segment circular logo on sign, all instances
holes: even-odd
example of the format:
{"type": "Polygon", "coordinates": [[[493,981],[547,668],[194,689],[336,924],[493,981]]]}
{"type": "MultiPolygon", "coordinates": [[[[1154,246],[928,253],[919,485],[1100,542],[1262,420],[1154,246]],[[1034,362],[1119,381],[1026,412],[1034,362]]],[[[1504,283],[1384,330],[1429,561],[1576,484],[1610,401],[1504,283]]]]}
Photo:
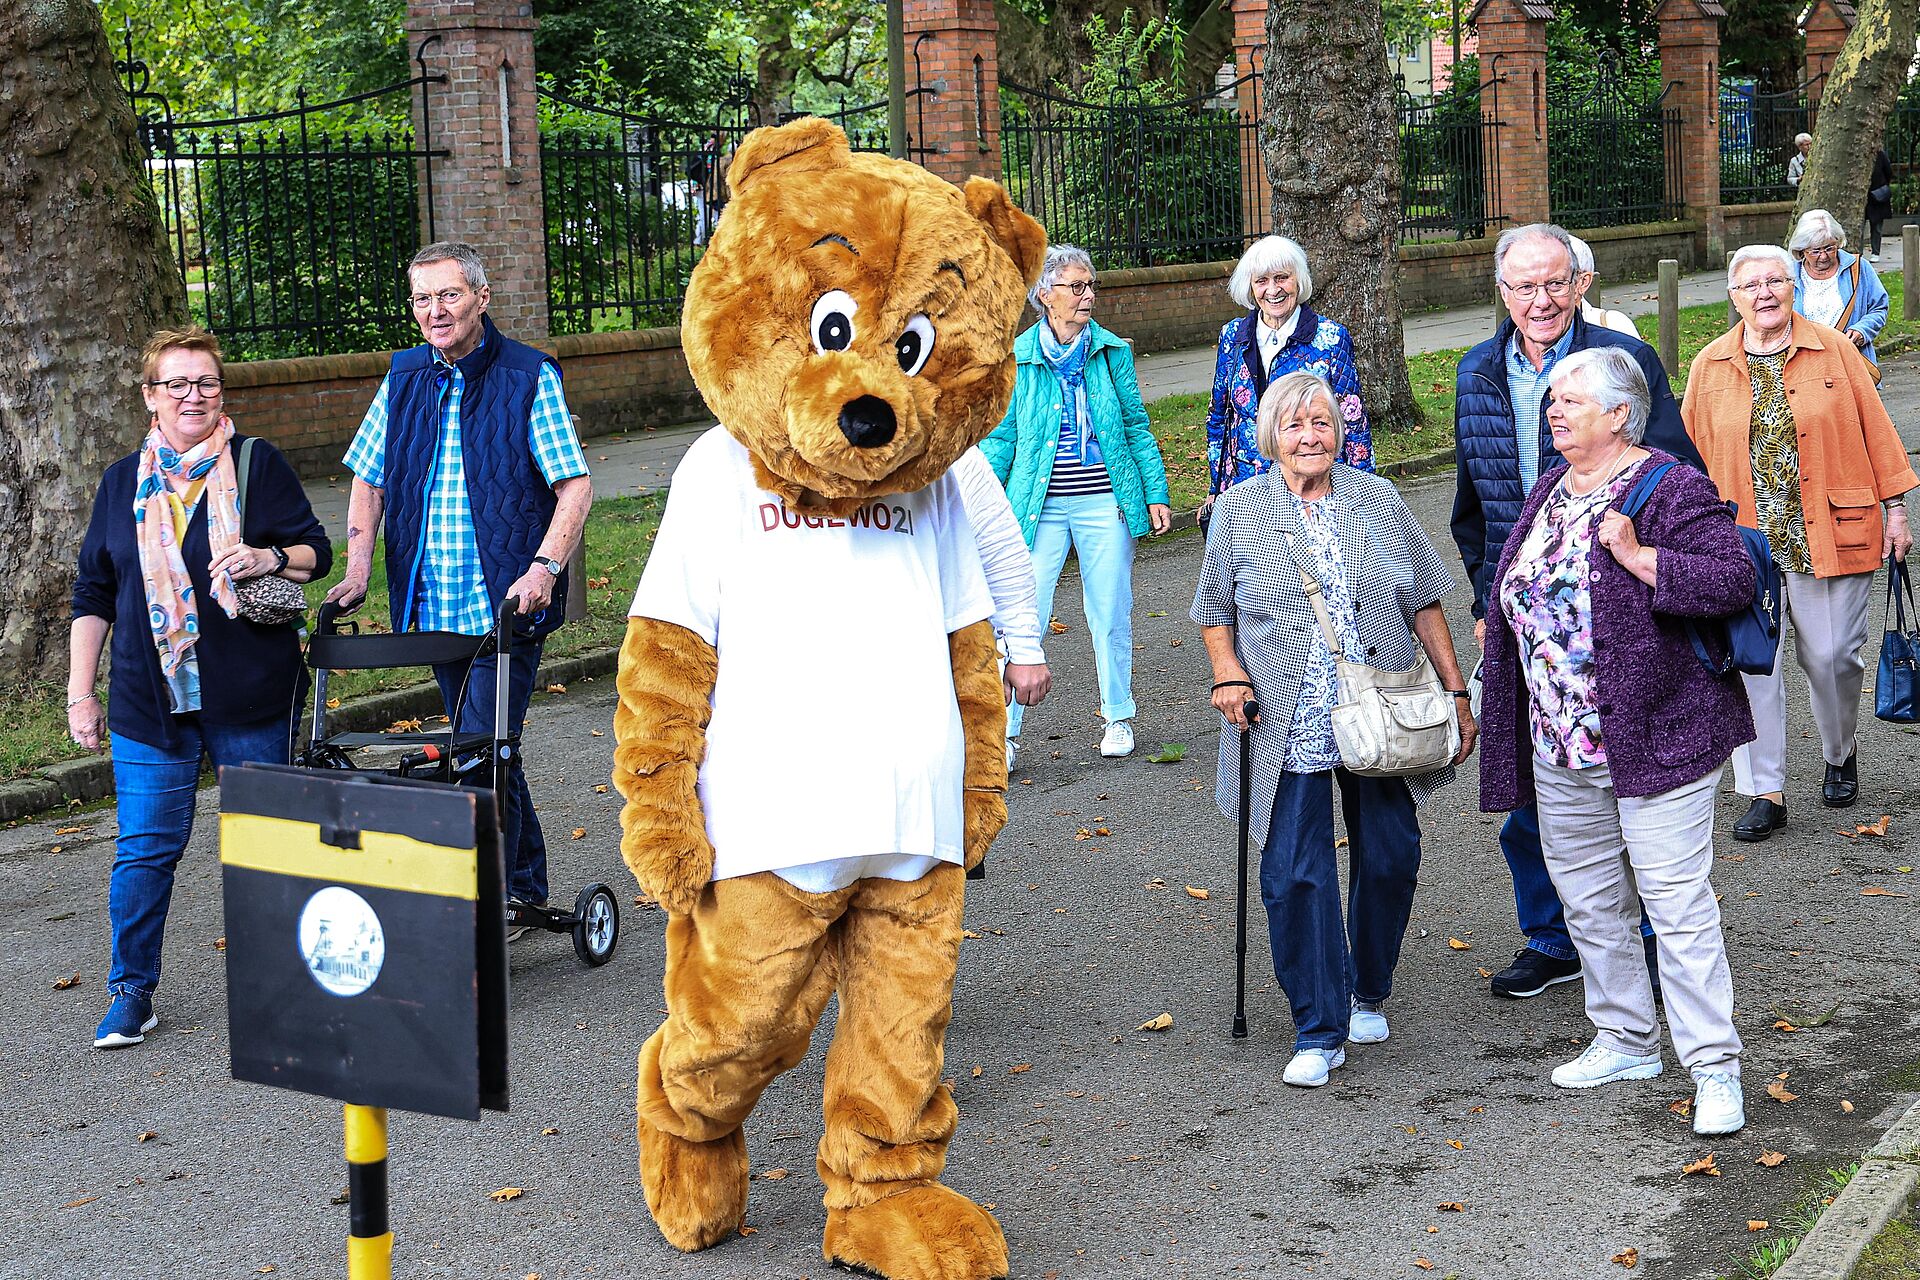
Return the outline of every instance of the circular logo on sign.
{"type": "Polygon", "coordinates": [[[380,921],[370,904],[358,892],[332,885],[313,894],[301,912],[297,933],[300,953],[312,977],[328,992],[342,997],[358,995],[373,984],[383,964],[385,951],[384,936],[380,921]]]}

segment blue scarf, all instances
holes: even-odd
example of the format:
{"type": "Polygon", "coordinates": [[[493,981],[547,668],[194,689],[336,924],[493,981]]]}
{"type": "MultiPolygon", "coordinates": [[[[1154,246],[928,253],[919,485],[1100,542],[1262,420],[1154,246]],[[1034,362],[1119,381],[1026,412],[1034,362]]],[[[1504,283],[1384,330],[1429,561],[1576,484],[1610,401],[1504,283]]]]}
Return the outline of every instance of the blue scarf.
{"type": "Polygon", "coordinates": [[[1104,465],[1104,459],[1092,428],[1089,404],[1085,388],[1085,368],[1091,349],[1091,324],[1083,330],[1071,344],[1061,344],[1053,334],[1050,326],[1044,319],[1038,326],[1039,345],[1042,356],[1059,380],[1062,388],[1062,417],[1060,436],[1063,443],[1077,441],[1076,460],[1083,466],[1104,465]]]}

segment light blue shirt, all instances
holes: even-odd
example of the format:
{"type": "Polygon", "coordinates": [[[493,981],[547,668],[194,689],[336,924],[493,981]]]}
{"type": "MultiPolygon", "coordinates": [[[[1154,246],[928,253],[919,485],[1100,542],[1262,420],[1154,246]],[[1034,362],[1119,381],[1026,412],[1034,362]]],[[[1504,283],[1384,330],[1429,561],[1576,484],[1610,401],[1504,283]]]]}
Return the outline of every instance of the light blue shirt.
{"type": "Polygon", "coordinates": [[[1522,349],[1521,338],[1517,328],[1509,344],[1507,363],[1508,384],[1512,404],[1518,464],[1523,493],[1530,494],[1539,475],[1541,405],[1554,368],[1571,346],[1572,324],[1546,355],[1537,371],[1522,349]]]}

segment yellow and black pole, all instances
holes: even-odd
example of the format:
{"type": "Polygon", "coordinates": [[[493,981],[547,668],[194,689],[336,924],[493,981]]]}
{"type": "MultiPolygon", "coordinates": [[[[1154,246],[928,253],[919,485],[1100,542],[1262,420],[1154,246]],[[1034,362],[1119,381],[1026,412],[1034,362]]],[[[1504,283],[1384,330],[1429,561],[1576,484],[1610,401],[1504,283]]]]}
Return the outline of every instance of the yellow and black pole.
{"type": "Polygon", "coordinates": [[[387,1109],[344,1104],[345,1155],[348,1163],[350,1220],[347,1274],[350,1280],[390,1280],[393,1237],[388,1221],[387,1152],[387,1109]]]}

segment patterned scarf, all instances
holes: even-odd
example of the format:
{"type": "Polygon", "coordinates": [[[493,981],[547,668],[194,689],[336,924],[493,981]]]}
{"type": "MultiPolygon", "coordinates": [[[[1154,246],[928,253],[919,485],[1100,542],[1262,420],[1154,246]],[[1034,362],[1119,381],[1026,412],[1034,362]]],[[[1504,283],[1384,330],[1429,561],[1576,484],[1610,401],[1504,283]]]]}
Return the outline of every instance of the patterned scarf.
{"type": "Polygon", "coordinates": [[[1044,320],[1037,326],[1041,353],[1060,381],[1063,393],[1061,435],[1063,439],[1078,438],[1078,460],[1083,466],[1103,462],[1098,450],[1097,440],[1093,440],[1090,410],[1085,387],[1085,368],[1091,348],[1091,324],[1081,332],[1071,344],[1062,344],[1053,335],[1050,325],[1044,320]],[[1089,456],[1090,439],[1093,451],[1089,456]]]}
{"type": "MultiPolygon", "coordinates": [[[[212,435],[182,455],[167,444],[157,425],[151,428],[140,450],[133,507],[136,538],[152,634],[175,713],[198,709],[198,670],[193,648],[199,637],[197,605],[176,529],[169,493],[183,501],[195,481],[207,480],[202,496],[207,501],[209,546],[214,557],[241,542],[234,463],[227,445],[235,431],[230,419],[222,415],[212,435]]],[[[230,578],[223,574],[211,583],[212,596],[230,618],[236,616],[239,604],[230,578]]]]}

